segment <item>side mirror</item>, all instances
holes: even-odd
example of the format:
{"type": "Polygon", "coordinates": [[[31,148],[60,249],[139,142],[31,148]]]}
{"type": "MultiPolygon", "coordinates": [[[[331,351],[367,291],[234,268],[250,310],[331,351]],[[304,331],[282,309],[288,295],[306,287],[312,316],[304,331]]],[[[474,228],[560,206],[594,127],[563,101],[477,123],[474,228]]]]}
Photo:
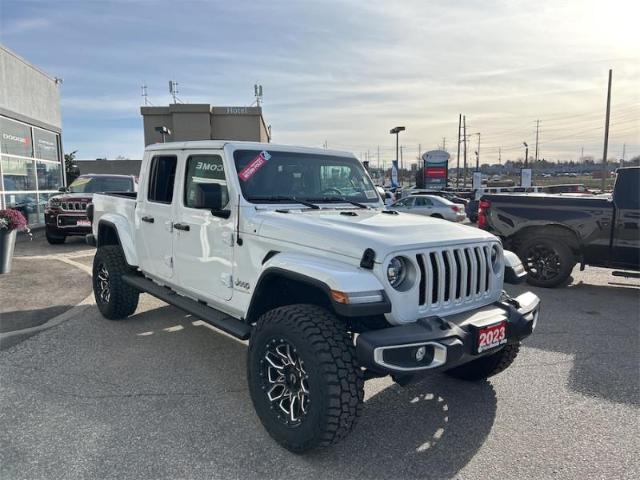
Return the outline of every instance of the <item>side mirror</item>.
{"type": "Polygon", "coordinates": [[[217,183],[200,183],[195,186],[195,197],[192,204],[193,208],[211,210],[212,215],[224,218],[229,218],[230,214],[230,210],[222,210],[222,207],[228,203],[228,194],[226,188],[217,183]]]}
{"type": "Polygon", "coordinates": [[[58,190],[58,192],[64,193],[68,191],[67,187],[60,187],[58,190]]]}

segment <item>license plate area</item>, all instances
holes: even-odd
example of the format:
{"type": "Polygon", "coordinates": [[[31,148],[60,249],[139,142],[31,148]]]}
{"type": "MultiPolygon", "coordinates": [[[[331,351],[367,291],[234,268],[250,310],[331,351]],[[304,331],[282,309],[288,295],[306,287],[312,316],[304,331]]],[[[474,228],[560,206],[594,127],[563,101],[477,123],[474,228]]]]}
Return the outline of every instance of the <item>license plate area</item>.
{"type": "Polygon", "coordinates": [[[494,324],[482,327],[476,327],[476,332],[475,353],[477,354],[484,353],[499,347],[507,343],[507,321],[502,321],[494,324]]]}
{"type": "Polygon", "coordinates": [[[77,220],[76,225],[79,226],[91,226],[91,222],[88,220],[80,219],[82,220],[77,220]]]}

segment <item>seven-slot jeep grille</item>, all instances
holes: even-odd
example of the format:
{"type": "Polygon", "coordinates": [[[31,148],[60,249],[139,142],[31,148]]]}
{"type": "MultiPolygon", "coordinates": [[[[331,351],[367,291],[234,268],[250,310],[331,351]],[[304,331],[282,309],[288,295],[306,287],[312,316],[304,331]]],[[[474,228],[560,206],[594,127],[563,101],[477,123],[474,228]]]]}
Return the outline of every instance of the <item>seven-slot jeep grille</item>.
{"type": "Polygon", "coordinates": [[[419,297],[418,301],[420,310],[431,309],[438,307],[454,306],[469,302],[480,301],[491,294],[495,279],[491,263],[491,244],[481,244],[430,250],[416,254],[416,258],[419,268],[418,276],[419,280],[419,297]]]}
{"type": "Polygon", "coordinates": [[[64,210],[69,211],[85,211],[87,207],[87,203],[85,202],[62,202],[60,207],[64,210]]]}

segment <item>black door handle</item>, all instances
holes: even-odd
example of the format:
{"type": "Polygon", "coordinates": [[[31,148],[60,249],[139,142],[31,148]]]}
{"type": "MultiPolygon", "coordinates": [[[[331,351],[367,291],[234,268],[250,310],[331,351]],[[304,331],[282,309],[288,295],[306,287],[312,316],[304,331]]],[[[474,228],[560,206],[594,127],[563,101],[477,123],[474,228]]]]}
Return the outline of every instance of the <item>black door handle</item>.
{"type": "Polygon", "coordinates": [[[144,222],[150,223],[154,223],[154,217],[144,216],[140,219],[144,222]]]}
{"type": "Polygon", "coordinates": [[[190,230],[190,226],[186,224],[178,223],[174,223],[173,226],[175,229],[183,231],[188,231],[190,230]]]}

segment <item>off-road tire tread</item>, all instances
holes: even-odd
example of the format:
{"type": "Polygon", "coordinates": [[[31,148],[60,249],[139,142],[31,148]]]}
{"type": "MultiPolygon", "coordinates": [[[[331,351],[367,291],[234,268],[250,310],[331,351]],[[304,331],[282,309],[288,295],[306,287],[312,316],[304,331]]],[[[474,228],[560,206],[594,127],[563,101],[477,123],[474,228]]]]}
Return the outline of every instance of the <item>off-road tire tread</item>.
{"type": "Polygon", "coordinates": [[[99,247],[94,258],[93,269],[93,282],[94,294],[96,302],[100,311],[105,318],[112,320],[122,320],[134,313],[138,304],[140,292],[126,283],[122,279],[122,275],[133,273],[133,269],[128,265],[120,246],[116,245],[108,245],[99,247]],[[108,305],[100,302],[96,285],[95,277],[98,266],[102,261],[106,264],[109,275],[109,282],[111,293],[110,301],[108,305]]]}
{"type": "Polygon", "coordinates": [[[508,344],[498,352],[478,359],[454,368],[445,372],[448,375],[462,380],[473,381],[479,381],[501,373],[513,363],[519,352],[520,342],[516,341],[508,344]]]}
{"type": "MultiPolygon", "coordinates": [[[[289,444],[278,438],[273,437],[286,448],[295,452],[302,452],[318,447],[325,447],[336,443],[345,438],[355,426],[362,412],[364,396],[364,380],[362,371],[357,362],[352,339],[345,326],[330,312],[318,306],[306,304],[295,304],[277,308],[267,312],[260,317],[251,338],[257,338],[262,330],[268,325],[278,325],[285,331],[297,330],[302,333],[308,342],[307,348],[311,348],[312,354],[319,362],[324,381],[329,387],[329,396],[324,400],[329,406],[325,425],[316,425],[320,431],[313,441],[303,444],[289,444]]],[[[253,366],[248,361],[248,376],[249,382],[258,380],[259,374],[251,371],[253,366]]],[[[251,342],[249,348],[249,359],[253,350],[262,347],[251,342]]]]}

